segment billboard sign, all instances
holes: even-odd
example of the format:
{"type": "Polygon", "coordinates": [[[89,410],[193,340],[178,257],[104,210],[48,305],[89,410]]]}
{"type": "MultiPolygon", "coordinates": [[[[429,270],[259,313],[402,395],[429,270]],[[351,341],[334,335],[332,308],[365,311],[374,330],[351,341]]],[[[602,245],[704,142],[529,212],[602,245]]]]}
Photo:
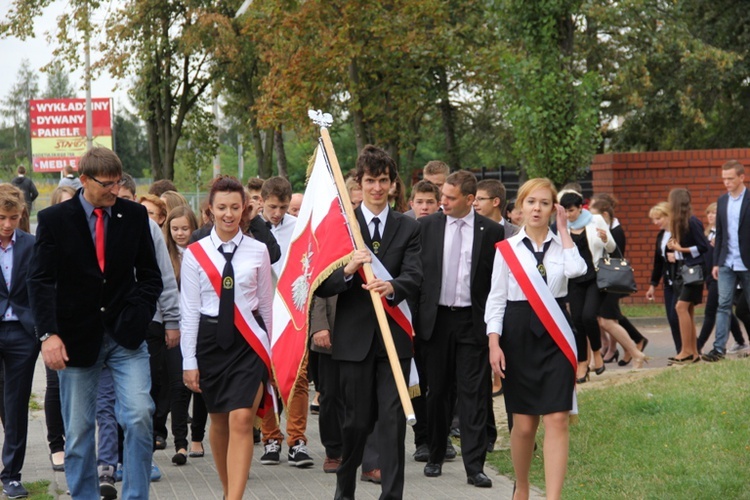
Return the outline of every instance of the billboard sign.
{"type": "MultiPolygon", "coordinates": [[[[67,164],[77,170],[79,160],[86,150],[86,111],[85,99],[42,99],[29,101],[29,108],[33,170],[37,172],[60,172],[67,164]]],[[[93,141],[95,146],[101,146],[112,149],[112,103],[110,98],[93,98],[92,103],[93,141]]]]}

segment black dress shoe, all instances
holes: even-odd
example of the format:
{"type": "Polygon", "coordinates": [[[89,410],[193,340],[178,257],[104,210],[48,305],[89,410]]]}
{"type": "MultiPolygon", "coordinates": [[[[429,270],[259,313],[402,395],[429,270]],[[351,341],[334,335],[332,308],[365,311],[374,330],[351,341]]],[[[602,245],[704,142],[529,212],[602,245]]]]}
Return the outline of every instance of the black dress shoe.
{"type": "Polygon", "coordinates": [[[424,468],[424,475],[428,477],[437,477],[441,476],[442,472],[442,464],[432,463],[428,462],[424,468]]]}
{"type": "Polygon", "coordinates": [[[492,487],[492,483],[491,479],[482,472],[475,474],[467,477],[467,483],[476,486],[474,487],[488,488],[492,487]]]}
{"type": "Polygon", "coordinates": [[[413,459],[417,462],[429,462],[429,446],[426,444],[420,444],[416,449],[413,455],[413,459]]]}

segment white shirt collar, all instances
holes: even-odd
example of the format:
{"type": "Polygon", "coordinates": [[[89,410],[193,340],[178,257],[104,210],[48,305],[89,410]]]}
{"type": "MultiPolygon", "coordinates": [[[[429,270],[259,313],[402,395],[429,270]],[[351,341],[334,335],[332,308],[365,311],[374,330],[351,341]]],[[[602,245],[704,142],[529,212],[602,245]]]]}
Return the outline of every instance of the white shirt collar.
{"type": "MultiPolygon", "coordinates": [[[[523,245],[523,239],[527,237],[533,242],[535,241],[532,238],[528,236],[525,230],[525,226],[522,226],[517,234],[512,238],[516,240],[516,245],[523,245]]],[[[543,242],[544,243],[551,240],[558,244],[562,245],[559,234],[555,233],[549,228],[547,234],[543,242]]]]}
{"type": "Polygon", "coordinates": [[[363,202],[360,206],[363,215],[368,226],[372,221],[373,218],[377,217],[381,222],[381,229],[387,218],[389,209],[387,204],[383,210],[380,214],[376,215],[367,208],[363,202]]]}
{"type": "MultiPolygon", "coordinates": [[[[474,208],[470,208],[470,211],[465,216],[461,218],[468,227],[473,227],[475,218],[474,208]]],[[[449,215],[446,215],[447,219],[447,224],[451,224],[458,220],[458,219],[449,215]]]]}
{"type": "Polygon", "coordinates": [[[227,245],[233,248],[239,245],[242,240],[244,236],[241,230],[238,230],[237,234],[231,239],[227,242],[222,242],[218,236],[215,226],[212,229],[210,234],[211,240],[215,247],[220,250],[223,245],[227,245]]]}

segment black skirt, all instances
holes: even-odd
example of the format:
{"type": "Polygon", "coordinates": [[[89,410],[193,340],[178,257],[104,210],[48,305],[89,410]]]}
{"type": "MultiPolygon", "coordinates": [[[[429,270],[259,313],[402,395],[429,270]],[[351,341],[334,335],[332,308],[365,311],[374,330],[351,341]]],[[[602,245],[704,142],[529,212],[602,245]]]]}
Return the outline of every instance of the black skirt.
{"type": "Polygon", "coordinates": [[[598,316],[605,319],[618,320],[621,314],[620,315],[619,299],[624,295],[605,292],[600,292],[601,300],[598,313],[598,316]]]}
{"type": "Polygon", "coordinates": [[[678,301],[682,301],[698,305],[702,303],[704,286],[703,283],[688,285],[684,284],[679,268],[673,284],[674,293],[678,301]]]}
{"type": "Polygon", "coordinates": [[[208,413],[224,413],[241,408],[252,408],[259,388],[265,389],[265,385],[268,380],[268,370],[262,360],[247,342],[238,329],[234,329],[234,341],[231,347],[225,351],[215,342],[218,324],[215,318],[201,316],[196,347],[196,355],[200,377],[199,383],[208,413]]]}
{"type": "Polygon", "coordinates": [[[542,415],[571,410],[575,380],[575,370],[548,332],[540,336],[534,333],[529,325],[536,316],[528,301],[508,301],[503,322],[503,333],[500,339],[500,344],[505,356],[506,366],[504,384],[506,412],[530,415],[542,415]]]}

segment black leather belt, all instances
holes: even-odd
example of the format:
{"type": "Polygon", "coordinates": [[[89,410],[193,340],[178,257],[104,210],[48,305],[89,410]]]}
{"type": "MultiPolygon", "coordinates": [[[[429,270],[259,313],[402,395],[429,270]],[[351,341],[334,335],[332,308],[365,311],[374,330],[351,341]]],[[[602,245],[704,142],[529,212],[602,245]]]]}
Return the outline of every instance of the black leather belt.
{"type": "Polygon", "coordinates": [[[439,305],[437,309],[441,309],[451,311],[466,311],[471,310],[471,306],[462,307],[454,306],[447,306],[439,305]]]}

